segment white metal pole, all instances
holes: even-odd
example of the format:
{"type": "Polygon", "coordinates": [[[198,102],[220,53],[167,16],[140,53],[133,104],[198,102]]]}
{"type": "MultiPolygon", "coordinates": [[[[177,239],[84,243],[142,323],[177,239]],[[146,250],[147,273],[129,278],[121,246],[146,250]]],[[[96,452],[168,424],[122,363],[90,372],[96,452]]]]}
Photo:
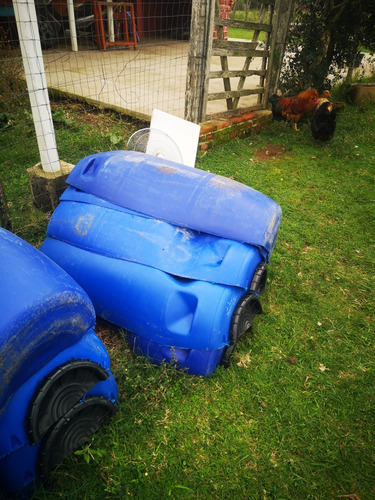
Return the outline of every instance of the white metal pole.
{"type": "Polygon", "coordinates": [[[68,15],[69,21],[69,28],[71,41],[72,51],[78,51],[78,47],[76,30],[75,17],[73,0],[67,0],[68,15]]]}
{"type": "Polygon", "coordinates": [[[41,162],[43,170],[47,172],[56,172],[60,170],[60,163],[56,143],[45,74],[34,0],[13,0],[13,4],[19,37],[28,90],[29,95],[41,162]]]}
{"type": "MultiPolygon", "coordinates": [[[[113,7],[112,6],[108,6],[107,8],[108,28],[108,36],[109,42],[113,42],[115,41],[114,28],[113,7]]],[[[108,2],[114,1],[112,0],[105,0],[108,2]]]]}

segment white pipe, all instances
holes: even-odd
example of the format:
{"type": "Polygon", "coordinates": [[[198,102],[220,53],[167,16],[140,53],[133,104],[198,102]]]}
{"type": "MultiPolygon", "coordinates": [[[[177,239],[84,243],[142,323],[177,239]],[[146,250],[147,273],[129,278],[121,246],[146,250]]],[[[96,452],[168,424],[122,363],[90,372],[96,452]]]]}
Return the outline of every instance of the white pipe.
{"type": "Polygon", "coordinates": [[[68,15],[69,21],[69,28],[71,41],[72,51],[78,52],[78,47],[76,30],[75,17],[73,0],[67,0],[68,15]]]}
{"type": "MultiPolygon", "coordinates": [[[[113,7],[112,6],[108,6],[107,8],[108,26],[108,32],[109,42],[113,42],[115,41],[114,28],[113,7]]],[[[105,0],[108,2],[114,1],[112,0],[105,0]]]]}
{"type": "Polygon", "coordinates": [[[34,0],[13,0],[13,4],[16,20],[23,62],[31,107],[42,167],[45,172],[56,172],[60,170],[60,163],[56,143],[45,74],[35,7],[34,0]]]}

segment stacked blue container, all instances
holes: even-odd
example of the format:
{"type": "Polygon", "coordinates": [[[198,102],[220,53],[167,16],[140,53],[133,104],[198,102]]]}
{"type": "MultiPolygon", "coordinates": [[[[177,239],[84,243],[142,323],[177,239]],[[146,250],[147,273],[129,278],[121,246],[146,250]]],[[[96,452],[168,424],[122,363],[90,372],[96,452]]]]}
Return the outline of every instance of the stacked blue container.
{"type": "Polygon", "coordinates": [[[93,330],[95,315],[92,304],[86,293],[73,280],[69,275],[43,254],[21,239],[0,227],[0,475],[0,489],[8,496],[29,496],[38,481],[46,479],[53,468],[64,458],[83,444],[101,424],[116,408],[117,386],[109,368],[110,362],[106,349],[93,330]]]}
{"type": "Polygon", "coordinates": [[[67,179],[69,185],[51,219],[47,232],[48,236],[41,249],[71,275],[89,295],[98,315],[126,329],[133,349],[156,362],[175,360],[178,366],[195,375],[210,375],[220,362],[227,364],[231,353],[240,335],[250,327],[256,314],[262,312],[259,297],[265,286],[266,268],[276,240],[281,220],[280,206],[262,193],[229,179],[138,152],[114,151],[90,156],[80,161],[67,179]]]}

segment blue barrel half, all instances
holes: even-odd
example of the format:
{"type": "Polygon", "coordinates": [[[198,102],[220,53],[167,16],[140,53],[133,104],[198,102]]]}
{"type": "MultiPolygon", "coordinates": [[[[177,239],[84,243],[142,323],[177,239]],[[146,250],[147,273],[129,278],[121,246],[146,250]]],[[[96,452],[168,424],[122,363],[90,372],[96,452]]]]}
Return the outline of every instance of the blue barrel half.
{"type": "Polygon", "coordinates": [[[44,255],[26,242],[4,229],[0,228],[0,315],[2,319],[0,326],[0,414],[10,396],[14,393],[21,384],[64,349],[78,342],[82,337],[95,323],[95,312],[89,297],[69,275],[44,255]]]}
{"type": "Polygon", "coordinates": [[[121,207],[127,208],[179,226],[249,244],[258,248],[264,260],[269,260],[275,244],[281,220],[281,210],[278,204],[265,195],[245,185],[224,177],[145,154],[128,151],[113,151],[92,155],[80,161],[67,178],[68,184],[121,207]]]}
{"type": "Polygon", "coordinates": [[[155,268],[174,276],[220,284],[248,288],[252,277],[261,260],[261,256],[255,247],[232,240],[181,227],[103,202],[99,199],[68,187],[62,198],[61,202],[54,212],[48,227],[48,236],[90,252],[155,268]]]}
{"type": "Polygon", "coordinates": [[[9,496],[28,496],[40,480],[45,480],[56,465],[94,432],[103,421],[115,411],[118,392],[116,382],[110,370],[110,360],[105,347],[94,331],[95,313],[91,300],[79,285],[64,271],[51,260],[26,242],[0,227],[0,312],[2,320],[0,327],[0,489],[9,496]]]}
{"type": "Polygon", "coordinates": [[[226,178],[141,153],[114,151],[90,156],[80,161],[68,177],[69,184],[51,218],[47,232],[48,236],[40,249],[71,275],[90,296],[97,314],[127,330],[131,347],[156,362],[175,360],[178,366],[196,375],[210,375],[225,353],[231,352],[240,335],[250,327],[255,315],[262,311],[258,297],[265,285],[266,267],[273,250],[281,221],[281,210],[278,204],[258,191],[226,178]]]}
{"type": "Polygon", "coordinates": [[[230,287],[208,282],[177,278],[159,270],[127,261],[115,259],[78,248],[52,238],[47,238],[43,244],[43,251],[53,256],[57,263],[73,276],[84,289],[88,290],[98,315],[138,335],[143,336],[154,342],[183,349],[199,349],[214,350],[223,348],[227,344],[229,327],[233,311],[244,290],[238,287],[230,287]]]}

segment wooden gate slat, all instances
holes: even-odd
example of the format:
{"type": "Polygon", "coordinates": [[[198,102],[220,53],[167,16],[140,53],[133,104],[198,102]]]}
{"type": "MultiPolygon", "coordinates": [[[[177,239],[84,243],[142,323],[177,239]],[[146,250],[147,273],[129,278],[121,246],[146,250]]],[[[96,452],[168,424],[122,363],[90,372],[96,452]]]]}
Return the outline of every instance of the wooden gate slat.
{"type": "MultiPolygon", "coordinates": [[[[243,70],[248,70],[250,65],[253,58],[257,56],[258,55],[248,54],[245,61],[243,68],[243,70]]],[[[262,4],[259,14],[258,20],[261,24],[262,23],[266,14],[267,10],[267,8],[262,4]]],[[[247,77],[241,77],[238,83],[237,87],[237,91],[239,91],[243,88],[246,78],[247,77]]],[[[253,34],[252,42],[258,42],[258,39],[260,34],[260,30],[255,30],[253,34]]],[[[233,102],[234,109],[238,107],[239,97],[236,97],[233,102]]]]}
{"type": "MultiPolygon", "coordinates": [[[[223,76],[223,80],[226,97],[227,109],[229,110],[233,109],[233,101],[229,94],[231,91],[231,85],[230,78],[224,77],[223,76]]],[[[220,55],[221,67],[224,73],[229,70],[228,63],[228,52],[224,49],[222,53],[216,55],[220,55]]],[[[216,28],[218,42],[224,42],[224,31],[223,26],[219,25],[216,28]]],[[[215,12],[219,17],[220,11],[220,1],[216,0],[215,7],[215,12]]],[[[214,49],[213,49],[212,55],[214,55],[214,49]]]]}
{"type": "Polygon", "coordinates": [[[214,40],[212,44],[212,48],[215,49],[238,49],[236,48],[243,49],[256,49],[257,45],[257,42],[244,41],[222,40],[214,40]]]}
{"type": "Polygon", "coordinates": [[[270,32],[272,31],[272,25],[267,23],[258,23],[246,21],[237,20],[225,19],[221,17],[215,17],[215,25],[225,26],[245,29],[261,31],[270,32]]]}
{"type": "Polygon", "coordinates": [[[243,48],[239,48],[233,47],[235,48],[227,48],[229,49],[221,48],[212,48],[212,55],[215,56],[225,57],[229,56],[236,57],[251,57],[251,59],[254,57],[259,57],[261,58],[269,56],[269,50],[254,50],[243,48]]]}
{"type": "Polygon", "coordinates": [[[209,73],[209,79],[226,78],[244,77],[251,76],[265,76],[267,72],[266,70],[230,70],[226,71],[213,71],[209,73]]]}
{"type": "Polygon", "coordinates": [[[212,101],[215,100],[241,97],[250,95],[254,95],[261,94],[265,91],[263,87],[257,87],[259,88],[250,89],[246,89],[238,91],[239,90],[233,91],[228,91],[208,94],[208,101],[212,101]]]}

